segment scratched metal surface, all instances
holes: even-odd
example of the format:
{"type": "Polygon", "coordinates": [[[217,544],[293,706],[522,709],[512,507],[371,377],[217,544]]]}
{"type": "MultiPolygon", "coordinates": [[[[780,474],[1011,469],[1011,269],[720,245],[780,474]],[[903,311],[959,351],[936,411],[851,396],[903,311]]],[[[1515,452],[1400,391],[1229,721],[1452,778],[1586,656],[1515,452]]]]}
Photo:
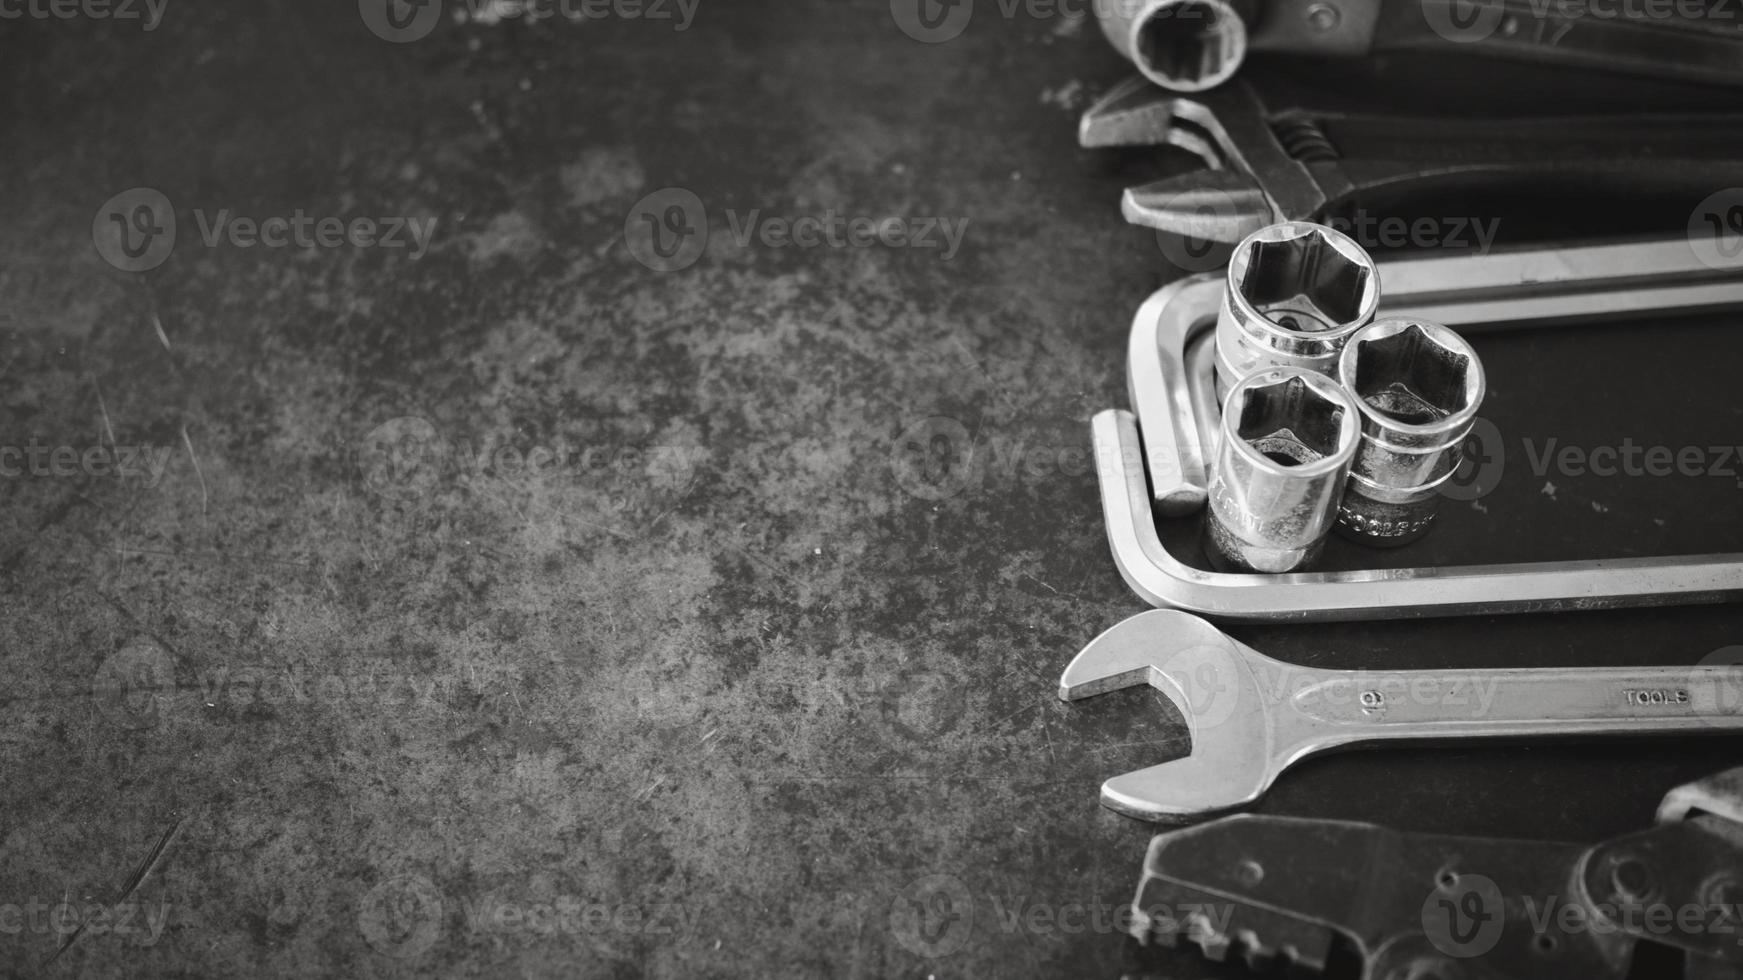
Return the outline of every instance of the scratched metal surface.
{"type": "MultiPolygon", "coordinates": [[[[1077,151],[1074,114],[1123,73],[1090,25],[985,3],[960,38],[927,45],[898,30],[887,3],[702,2],[692,20],[442,21],[428,39],[393,46],[370,33],[352,4],[172,2],[157,27],[82,19],[1,20],[0,445],[20,450],[0,487],[0,975],[19,976],[1082,977],[1239,975],[1184,953],[1141,954],[1116,931],[1150,830],[1096,806],[1099,780],[1186,749],[1184,730],[1148,693],[1065,707],[1052,696],[1059,668],[1093,634],[1138,610],[1108,558],[1086,455],[1088,417],[1122,401],[1129,313],[1167,273],[1151,240],[1117,221],[1116,188],[1143,175],[1146,157],[1077,151]],[[827,215],[967,221],[957,247],[774,247],[738,228],[827,215]],[[228,222],[296,216],[435,220],[423,246],[243,247],[228,222]],[[163,193],[179,221],[173,250],[155,270],[126,272],[99,255],[105,201],[138,186],[163,193]],[[692,266],[661,273],[624,241],[668,218],[672,186],[705,202],[713,234],[692,266]]],[[[1587,839],[1640,827],[1665,788],[1735,760],[1736,740],[1375,753],[1316,761],[1285,777],[1262,809],[1438,831],[1587,839]]],[[[1739,347],[1719,322],[1483,339],[1497,424],[1534,445],[1737,442],[1739,347]],[[1642,356],[1640,336],[1661,337],[1675,356],[1642,356]]],[[[1501,484],[1406,557],[1428,562],[1741,549],[1734,478],[1544,478],[1516,451],[1501,484]]],[[[1322,665],[1691,662],[1743,640],[1734,608],[1237,630],[1271,654],[1322,665]]]]}

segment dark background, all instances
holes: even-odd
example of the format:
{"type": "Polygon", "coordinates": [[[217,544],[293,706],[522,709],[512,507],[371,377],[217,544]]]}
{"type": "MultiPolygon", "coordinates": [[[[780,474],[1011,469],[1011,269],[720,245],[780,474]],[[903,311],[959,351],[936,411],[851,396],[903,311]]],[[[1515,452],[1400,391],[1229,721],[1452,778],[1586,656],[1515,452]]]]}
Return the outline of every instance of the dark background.
{"type": "MultiPolygon", "coordinates": [[[[982,9],[959,39],[922,45],[897,29],[887,2],[703,1],[689,30],[651,21],[443,23],[429,39],[396,47],[369,33],[352,3],[170,1],[163,25],[25,19],[0,23],[0,445],[149,446],[168,454],[161,481],[89,475],[0,479],[0,905],[115,903],[156,844],[169,842],[128,902],[169,911],[159,938],[87,932],[57,959],[53,930],[0,930],[0,974],[26,976],[1081,977],[1241,975],[1185,952],[1140,955],[1110,924],[1133,892],[1150,828],[1097,805],[1100,780],[1185,751],[1184,727],[1153,691],[1065,706],[1053,696],[1059,670],[1091,636],[1139,610],[1108,558],[1087,449],[1089,416],[1123,403],[1126,330],[1143,296],[1174,274],[1116,208],[1122,185],[1190,164],[1175,153],[1079,151],[1075,116],[1126,72],[1092,22],[982,9]],[[437,217],[432,250],[206,248],[194,221],[227,208],[235,214],[437,217]],[[944,218],[970,221],[962,250],[779,248],[734,243],[726,211],[944,218]],[[118,272],[93,249],[92,218],[112,195],[144,185],[168,195],[183,227],[173,257],[150,273],[118,272]],[[622,236],[638,200],[672,186],[707,202],[714,236],[699,263],[664,275],[635,261],[622,236]],[[976,461],[920,496],[904,486],[904,433],[934,415],[958,421],[976,461]],[[614,464],[527,469],[475,458],[480,447],[597,449],[614,464]],[[575,929],[475,921],[493,903],[607,910],[575,929]],[[443,450],[382,470],[383,441],[410,432],[443,450]],[[935,913],[929,946],[903,917],[918,901],[935,913]],[[676,470],[636,451],[690,452],[676,470]]],[[[1521,445],[1737,444],[1743,350],[1731,317],[1479,337],[1507,470],[1487,499],[1446,506],[1441,528],[1398,560],[1438,564],[1743,550],[1738,477],[1572,477],[1534,474],[1521,445]]],[[[1666,789],[1737,761],[1737,739],[1360,752],[1309,762],[1282,778],[1262,812],[1373,821],[1413,830],[1587,841],[1644,827],[1666,789]]],[[[1272,656],[1322,666],[1692,664],[1743,639],[1734,605],[1678,609],[1229,630],[1272,656]]],[[[1638,223],[1614,199],[1589,199],[1557,221],[1524,215],[1503,234],[1638,223]]],[[[1465,71],[1515,103],[1573,97],[1465,71]]],[[[1701,194],[1652,215],[1679,232],[1701,194]]],[[[1639,90],[1577,88],[1600,105],[1639,90]]],[[[1368,560],[1336,544],[1334,565],[1368,560]]]]}

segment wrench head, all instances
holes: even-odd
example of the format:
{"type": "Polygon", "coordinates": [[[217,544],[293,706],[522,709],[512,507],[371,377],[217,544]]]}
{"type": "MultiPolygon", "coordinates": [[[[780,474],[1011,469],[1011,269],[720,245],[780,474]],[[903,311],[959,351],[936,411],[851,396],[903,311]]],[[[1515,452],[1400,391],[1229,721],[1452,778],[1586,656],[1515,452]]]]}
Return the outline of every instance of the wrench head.
{"type": "Polygon", "coordinates": [[[1190,755],[1109,779],[1103,784],[1102,803],[1115,811],[1152,821],[1185,822],[1250,804],[1267,790],[1288,760],[1277,750],[1273,687],[1282,665],[1222,633],[1203,619],[1175,610],[1152,610],[1127,619],[1091,641],[1067,667],[1061,679],[1059,697],[1067,701],[1146,684],[1165,694],[1190,728],[1190,755]]]}

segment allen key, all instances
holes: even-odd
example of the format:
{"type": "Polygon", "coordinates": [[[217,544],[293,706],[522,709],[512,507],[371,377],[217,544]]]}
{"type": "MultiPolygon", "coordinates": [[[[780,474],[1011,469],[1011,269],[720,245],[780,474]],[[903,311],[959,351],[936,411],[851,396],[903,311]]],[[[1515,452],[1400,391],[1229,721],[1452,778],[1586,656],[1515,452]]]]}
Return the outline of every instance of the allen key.
{"type": "Polygon", "coordinates": [[[1713,555],[1279,574],[1250,574],[1203,571],[1179,561],[1162,546],[1153,518],[1135,417],[1125,410],[1099,412],[1092,421],[1104,515],[1111,551],[1121,575],[1136,594],[1150,604],[1225,621],[1319,621],[1397,619],[1445,615],[1540,612],[1723,602],[1743,598],[1743,553],[1713,555]]]}

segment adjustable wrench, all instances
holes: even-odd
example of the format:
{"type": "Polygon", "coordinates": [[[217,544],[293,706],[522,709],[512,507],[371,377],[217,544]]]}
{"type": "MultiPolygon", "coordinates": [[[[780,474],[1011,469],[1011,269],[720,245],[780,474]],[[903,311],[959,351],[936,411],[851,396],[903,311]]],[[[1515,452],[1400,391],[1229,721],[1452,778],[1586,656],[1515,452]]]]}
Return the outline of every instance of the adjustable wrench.
{"type": "Polygon", "coordinates": [[[1208,168],[1126,190],[1121,209],[1128,222],[1194,238],[1231,243],[1275,222],[1324,220],[1357,205],[1365,195],[1438,188],[1537,185],[1636,195],[1651,192],[1706,192],[1743,181],[1743,116],[1729,113],[1501,119],[1391,117],[1270,107],[1256,88],[1241,80],[1189,97],[1159,92],[1137,77],[1118,86],[1089,109],[1080,121],[1079,142],[1084,147],[1173,145],[1198,155],[1208,168]]]}
{"type": "Polygon", "coordinates": [[[1189,726],[1192,744],[1189,756],[1109,779],[1102,788],[1102,803],[1115,811],[1143,819],[1183,822],[1256,802],[1285,768],[1310,755],[1336,748],[1383,741],[1505,737],[1515,738],[1743,732],[1743,667],[1518,669],[1383,672],[1335,671],[1294,666],[1266,657],[1191,614],[1157,609],[1130,618],[1097,637],[1065,668],[1058,695],[1067,702],[1146,683],[1168,696],[1189,726]]]}

